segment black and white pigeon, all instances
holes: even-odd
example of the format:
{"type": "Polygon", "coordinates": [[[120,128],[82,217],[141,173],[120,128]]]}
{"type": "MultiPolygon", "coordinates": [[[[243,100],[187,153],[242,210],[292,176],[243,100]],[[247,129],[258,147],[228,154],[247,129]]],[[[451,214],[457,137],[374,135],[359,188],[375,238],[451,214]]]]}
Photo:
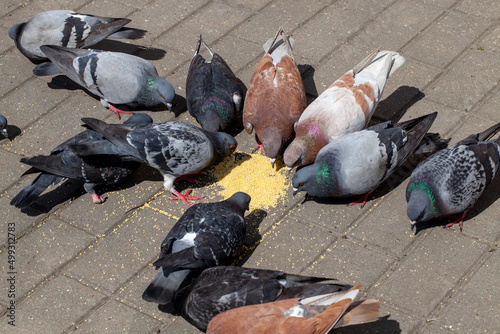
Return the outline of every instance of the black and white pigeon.
{"type": "Polygon", "coordinates": [[[293,178],[294,195],[300,191],[307,192],[310,196],[321,197],[347,197],[357,195],[364,195],[361,199],[350,204],[356,204],[362,202],[363,207],[368,197],[384,180],[390,176],[392,172],[406,160],[410,154],[423,152],[432,149],[446,147],[447,142],[436,135],[436,142],[426,142],[425,147],[417,148],[436,118],[437,112],[418,118],[394,125],[389,122],[380,123],[364,130],[352,133],[335,139],[321,149],[312,165],[304,167],[296,172],[293,178]]]}
{"type": "Polygon", "coordinates": [[[238,191],[226,200],[214,203],[198,203],[187,209],[170,231],[161,245],[161,252],[158,260],[152,264],[159,270],[156,276],[141,296],[144,300],[162,305],[170,303],[175,293],[188,275],[192,272],[197,272],[207,268],[224,264],[234,258],[239,251],[243,244],[246,231],[244,216],[245,211],[249,209],[250,195],[238,191]]]}
{"type": "Polygon", "coordinates": [[[228,310],[243,306],[267,303],[292,298],[307,298],[315,295],[326,294],[347,290],[352,287],[349,285],[329,283],[325,284],[319,282],[331,281],[333,279],[289,274],[281,271],[246,268],[235,266],[220,266],[204,270],[193,283],[178,290],[174,297],[173,304],[176,311],[188,321],[199,329],[205,331],[211,319],[217,315],[228,310]]]}
{"type": "Polygon", "coordinates": [[[100,133],[109,141],[100,146],[79,144],[70,146],[72,150],[81,156],[101,154],[117,155],[124,159],[133,160],[145,163],[158,170],[164,176],[164,187],[175,195],[174,199],[180,199],[190,206],[188,199],[199,199],[202,197],[189,197],[189,192],[184,195],[178,192],[174,187],[174,181],[180,176],[185,176],[198,173],[229,155],[233,156],[238,143],[231,135],[221,132],[213,132],[207,131],[187,122],[174,121],[150,124],[138,127],[109,124],[94,118],[83,118],[82,121],[92,129],[100,133]]]}
{"type": "Polygon", "coordinates": [[[472,208],[487,186],[493,179],[498,169],[500,162],[500,138],[490,140],[500,129],[500,122],[481,133],[473,134],[453,145],[433,155],[419,164],[412,174],[406,189],[407,214],[413,224],[437,218],[460,214],[459,218],[446,225],[446,228],[458,223],[461,231],[464,218],[468,210],[472,208]]]}
{"type": "MultiPolygon", "coordinates": [[[[74,144],[96,145],[98,146],[107,141],[102,135],[92,130],[86,130],[64,142],[50,152],[49,156],[37,156],[30,158],[22,158],[21,162],[33,167],[22,175],[40,173],[30,184],[23,189],[11,200],[10,204],[22,210],[31,204],[51,185],[56,184],[65,178],[81,181],[85,190],[91,195],[94,203],[102,203],[101,197],[95,192],[94,187],[101,184],[116,184],[121,182],[140,167],[140,163],[133,161],[124,161],[118,157],[102,155],[90,156],[81,158],[68,148],[74,144]]],[[[154,122],[149,115],[139,113],[130,117],[124,124],[145,124],[154,122]]]]}
{"type": "Polygon", "coordinates": [[[200,35],[195,54],[191,62],[187,78],[186,87],[186,93],[187,107],[191,116],[195,117],[198,122],[205,130],[212,131],[220,131],[233,134],[242,128],[242,119],[243,91],[239,84],[238,80],[228,65],[220,55],[211,51],[200,35]],[[206,61],[199,53],[201,43],[207,49],[212,57],[210,61],[206,61]]]}
{"type": "Polygon", "coordinates": [[[120,117],[118,113],[126,113],[131,114],[131,112],[120,110],[111,104],[141,105],[149,107],[163,103],[171,110],[171,103],[175,96],[174,88],[166,79],[159,77],[156,69],[153,64],[142,58],[124,53],[70,48],[55,46],[45,45],[40,48],[51,61],[37,65],[33,71],[35,75],[42,76],[63,73],[73,81],[99,97],[102,104],[120,117]]]}
{"type": "Polygon", "coordinates": [[[96,44],[105,38],[124,39],[141,39],[145,34],[146,30],[123,27],[132,20],[121,18],[116,18],[102,17],[86,14],[76,13],[70,10],[52,10],[37,14],[27,22],[19,23],[12,26],[9,30],[8,34],[14,41],[17,47],[22,54],[34,62],[38,62],[47,60],[47,56],[39,49],[43,45],[54,45],[73,48],[86,48],[96,44]]]}
{"type": "Polygon", "coordinates": [[[9,136],[7,129],[7,120],[4,116],[0,114],[0,132],[5,138],[10,139],[9,136]]]}

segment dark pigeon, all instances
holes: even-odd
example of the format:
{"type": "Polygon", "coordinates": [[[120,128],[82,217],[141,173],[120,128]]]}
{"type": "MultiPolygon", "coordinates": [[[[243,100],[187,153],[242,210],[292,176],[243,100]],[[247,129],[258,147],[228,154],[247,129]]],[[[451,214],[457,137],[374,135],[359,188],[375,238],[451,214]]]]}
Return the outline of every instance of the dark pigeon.
{"type": "Polygon", "coordinates": [[[111,104],[141,105],[149,107],[163,103],[170,109],[171,103],[175,96],[174,88],[166,79],[159,77],[156,68],[148,60],[124,53],[79,49],[45,45],[40,48],[51,61],[37,65],[33,71],[35,75],[42,76],[63,73],[73,81],[86,89],[100,98],[102,104],[114,112],[120,117],[118,113],[132,113],[121,110],[111,104]]]}
{"type": "Polygon", "coordinates": [[[105,38],[124,39],[138,39],[144,37],[146,30],[123,27],[132,20],[121,18],[117,18],[101,17],[92,15],[76,13],[70,10],[53,10],[40,13],[36,15],[27,22],[16,24],[10,28],[8,34],[14,41],[17,47],[22,54],[34,62],[38,62],[47,60],[47,56],[39,49],[43,45],[53,45],[74,48],[86,48],[96,44],[105,38]]]}
{"type": "Polygon", "coordinates": [[[163,175],[165,188],[189,205],[188,199],[197,199],[201,197],[189,197],[178,192],[174,187],[174,182],[177,177],[197,173],[221,160],[228,155],[234,155],[237,143],[233,137],[223,132],[214,132],[206,131],[186,122],[175,121],[160,123],[156,123],[138,127],[108,124],[97,119],[83,117],[82,121],[110,141],[100,146],[80,144],[71,146],[72,150],[83,156],[100,154],[117,155],[125,159],[138,161],[147,164],[156,169],[163,175]]]}
{"type": "MultiPolygon", "coordinates": [[[[80,157],[68,148],[73,144],[98,145],[108,141],[100,134],[91,130],[86,130],[69,139],[51,151],[49,156],[37,156],[27,159],[22,157],[21,162],[33,167],[23,174],[40,173],[30,184],[23,189],[11,200],[10,204],[18,208],[23,209],[27,207],[31,204],[51,185],[56,184],[65,178],[77,180],[81,181],[85,190],[91,195],[94,203],[101,203],[103,199],[95,192],[94,187],[100,184],[116,184],[121,182],[127,177],[138,169],[140,163],[133,161],[123,161],[119,158],[115,156],[98,155],[94,156],[80,157]]],[[[153,121],[147,114],[135,114],[128,119],[124,124],[143,124],[152,123],[153,121]]]]}
{"type": "MultiPolygon", "coordinates": [[[[346,197],[356,195],[365,195],[358,201],[353,203],[365,202],[373,190],[390,176],[392,172],[406,160],[410,154],[419,152],[415,152],[422,139],[435,120],[437,112],[395,125],[389,122],[381,123],[361,131],[351,133],[333,140],[327,145],[321,149],[313,165],[307,166],[297,171],[293,179],[294,194],[300,191],[304,191],[314,197],[346,197]]],[[[446,147],[447,141],[441,140],[438,135],[436,144],[439,148],[446,147]]],[[[425,141],[427,149],[432,144],[425,141]]]]}
{"type": "Polygon", "coordinates": [[[212,131],[220,131],[235,134],[242,129],[242,119],[243,91],[239,84],[238,80],[228,65],[220,55],[211,51],[200,36],[195,54],[191,62],[186,83],[186,95],[187,105],[189,112],[205,130],[212,131]],[[202,43],[212,56],[211,60],[207,61],[199,54],[199,50],[202,43]]]}
{"type": "Polygon", "coordinates": [[[462,230],[464,218],[468,210],[472,208],[487,186],[493,179],[498,169],[500,161],[500,138],[493,140],[488,140],[500,130],[500,122],[481,133],[471,135],[446,149],[436,153],[418,165],[411,175],[406,191],[407,207],[407,214],[413,224],[456,214],[460,214],[459,218],[446,225],[448,227],[460,222],[460,230],[462,230]]]}
{"type": "Polygon", "coordinates": [[[198,203],[187,209],[168,234],[162,244],[159,259],[153,263],[159,271],[151,283],[144,292],[142,296],[144,300],[162,305],[170,303],[175,293],[188,275],[192,272],[197,272],[207,268],[224,264],[235,257],[243,244],[246,231],[244,216],[245,211],[249,209],[250,196],[245,193],[237,192],[228,199],[220,202],[212,203],[198,203]]]}
{"type": "Polygon", "coordinates": [[[7,120],[4,116],[0,114],[0,132],[5,138],[10,139],[9,136],[7,129],[7,120]]]}
{"type": "Polygon", "coordinates": [[[246,268],[233,266],[221,266],[204,270],[193,283],[182,288],[174,295],[174,308],[189,322],[201,330],[205,331],[210,320],[217,315],[228,310],[243,306],[267,303],[292,298],[302,298],[348,290],[352,286],[341,284],[324,284],[318,283],[333,279],[288,274],[280,271],[246,268]]]}

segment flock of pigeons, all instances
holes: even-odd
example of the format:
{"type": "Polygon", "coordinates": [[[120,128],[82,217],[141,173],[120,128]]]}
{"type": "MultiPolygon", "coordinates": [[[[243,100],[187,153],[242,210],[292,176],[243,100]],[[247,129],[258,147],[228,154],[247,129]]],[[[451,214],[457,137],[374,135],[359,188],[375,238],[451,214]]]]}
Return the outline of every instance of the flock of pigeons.
{"type": "MultiPolygon", "coordinates": [[[[25,174],[38,173],[37,177],[11,200],[11,204],[21,209],[32,205],[44,190],[66,178],[78,180],[96,204],[103,201],[93,188],[97,185],[119,183],[145,162],[163,174],[165,188],[190,206],[162,242],[159,259],[153,264],[159,271],[143,294],[143,299],[159,304],[159,309],[166,312],[176,311],[198,328],[209,333],[244,333],[267,332],[294,333],[328,333],[332,328],[375,321],[380,315],[378,300],[353,301],[361,287],[325,282],[332,279],[288,274],[278,271],[227,266],[241,250],[246,232],[244,214],[249,209],[250,195],[240,192],[221,202],[190,205],[189,201],[201,198],[179,193],[174,186],[175,181],[197,173],[229,156],[234,156],[237,144],[233,136],[244,129],[250,134],[254,129],[258,148],[274,163],[281,154],[288,171],[298,167],[293,177],[294,194],[303,191],[314,197],[339,197],[362,196],[356,203],[365,203],[370,194],[413,154],[432,154],[412,172],[406,191],[408,216],[413,223],[459,214],[459,218],[448,225],[459,222],[461,230],[466,212],[472,207],[496,174],[500,160],[500,140],[490,140],[500,129],[500,123],[480,133],[472,135],[447,148],[449,140],[428,132],[438,114],[434,113],[397,124],[386,122],[366,128],[382,95],[386,81],[405,61],[397,52],[375,51],[338,79],[308,106],[303,82],[293,55],[293,39],[280,30],[264,44],[265,55],[259,63],[246,92],[226,62],[200,39],[187,76],[186,99],[189,112],[202,127],[179,121],[154,123],[148,115],[137,113],[122,124],[108,124],[92,117],[82,119],[88,129],[69,139],[44,156],[20,159],[31,167],[25,174]],[[199,54],[202,43],[212,56],[208,62],[199,54]]],[[[135,105],[152,106],[164,103],[170,110],[175,94],[172,84],[159,76],[151,62],[128,54],[85,49],[106,38],[140,39],[147,31],[124,27],[131,20],[100,17],[62,10],[40,13],[27,22],[14,25],[8,32],[20,52],[38,65],[34,68],[35,75],[51,75],[62,73],[100,99],[102,104],[118,115],[126,112],[114,105],[135,105]]],[[[8,138],[7,120],[0,115],[1,133],[8,138]]]]}

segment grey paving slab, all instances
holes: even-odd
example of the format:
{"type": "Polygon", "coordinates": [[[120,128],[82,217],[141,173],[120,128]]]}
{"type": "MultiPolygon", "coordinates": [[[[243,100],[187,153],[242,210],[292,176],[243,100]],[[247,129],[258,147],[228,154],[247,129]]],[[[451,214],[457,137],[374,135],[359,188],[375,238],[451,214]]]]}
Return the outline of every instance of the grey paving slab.
{"type": "Polygon", "coordinates": [[[417,0],[403,0],[395,3],[391,6],[378,17],[361,33],[355,38],[360,40],[365,44],[374,48],[378,48],[382,45],[383,49],[399,50],[413,38],[420,33],[421,30],[425,28],[434,21],[437,17],[443,13],[443,9],[432,5],[429,5],[417,0]]]}
{"type": "Polygon", "coordinates": [[[195,327],[190,324],[185,320],[183,318],[177,317],[172,323],[163,329],[160,333],[161,334],[179,333],[180,334],[195,334],[204,333],[195,327]]]}
{"type": "Polygon", "coordinates": [[[0,148],[2,158],[0,161],[0,167],[4,172],[0,180],[0,189],[4,190],[15,182],[20,175],[19,170],[23,170],[24,166],[25,165],[19,162],[21,156],[10,152],[2,148],[0,148]]]}
{"type": "Polygon", "coordinates": [[[461,1],[462,0],[423,0],[424,3],[445,8],[449,8],[453,6],[457,3],[461,1]]]}
{"type": "Polygon", "coordinates": [[[0,71],[2,71],[2,75],[4,82],[0,88],[0,95],[3,95],[17,86],[25,82],[34,76],[31,70],[26,66],[26,62],[30,62],[21,55],[17,49],[12,49],[8,51],[0,56],[0,71]]]}
{"type": "Polygon", "coordinates": [[[156,320],[125,305],[115,300],[110,300],[96,310],[80,324],[78,324],[72,333],[129,333],[151,333],[156,329],[160,327],[160,323],[156,320]]]}
{"type": "Polygon", "coordinates": [[[75,261],[71,265],[64,269],[64,274],[90,285],[101,291],[109,293],[116,291],[148,263],[157,253],[158,248],[168,231],[176,222],[164,215],[159,215],[150,210],[144,211],[133,214],[105,238],[90,247],[75,261]]]}
{"type": "MultiPolygon", "coordinates": [[[[126,17],[133,13],[137,9],[130,5],[133,1],[118,1],[102,0],[100,1],[93,1],[89,2],[83,6],[78,9],[80,13],[81,12],[96,15],[112,17],[126,17]]],[[[139,0],[134,3],[138,5],[145,3],[145,0],[139,0]]]]}
{"type": "Polygon", "coordinates": [[[395,306],[400,307],[418,316],[426,317],[434,307],[438,306],[447,293],[453,288],[454,284],[476,264],[488,248],[488,246],[454,232],[440,228],[434,228],[429,234],[406,258],[394,271],[388,278],[375,289],[374,293],[395,306]]]}
{"type": "Polygon", "coordinates": [[[438,320],[436,323],[460,333],[467,333],[478,332],[493,333],[497,332],[500,327],[500,316],[498,312],[494,312],[496,297],[500,292],[500,254],[496,251],[492,251],[490,256],[477,272],[475,275],[468,279],[464,286],[458,291],[456,296],[439,312],[438,320]]]}
{"type": "Polygon", "coordinates": [[[335,5],[339,6],[343,10],[350,10],[359,11],[369,15],[374,16],[379,14],[393,4],[396,0],[386,0],[378,1],[380,0],[358,1],[352,1],[344,0],[342,1],[335,1],[335,5]]]}
{"type": "Polygon", "coordinates": [[[430,65],[437,66],[442,68],[447,66],[454,58],[464,50],[492,24],[489,20],[454,11],[451,11],[439,19],[414,43],[405,50],[405,54],[409,54],[412,57],[430,65]]]}
{"type": "MultiPolygon", "coordinates": [[[[51,219],[46,222],[38,226],[29,234],[17,240],[15,256],[16,261],[17,275],[16,295],[19,300],[29,292],[43,280],[48,278],[66,263],[76,256],[94,240],[92,236],[57,219],[51,219]]],[[[3,272],[9,271],[7,267],[8,252],[2,252],[0,256],[3,272]]],[[[7,280],[1,280],[1,287],[3,291],[7,291],[7,280]]],[[[6,304],[8,303],[7,295],[4,294],[0,296],[0,301],[6,304]]]]}
{"type": "Polygon", "coordinates": [[[495,0],[483,0],[477,1],[469,0],[465,0],[460,3],[457,7],[457,9],[472,14],[485,17],[492,19],[496,19],[500,17],[500,7],[495,0]]]}
{"type": "Polygon", "coordinates": [[[18,1],[14,0],[9,0],[5,2],[4,3],[4,7],[3,5],[0,11],[0,17],[2,17],[13,11],[21,6],[21,5],[18,1]]]}
{"type": "Polygon", "coordinates": [[[15,328],[7,324],[7,319],[4,317],[0,318],[0,330],[4,333],[27,333],[32,332],[52,334],[61,333],[66,329],[76,324],[77,321],[102,302],[105,296],[94,290],[64,276],[57,276],[49,281],[42,287],[31,294],[21,304],[17,305],[15,328]]]}

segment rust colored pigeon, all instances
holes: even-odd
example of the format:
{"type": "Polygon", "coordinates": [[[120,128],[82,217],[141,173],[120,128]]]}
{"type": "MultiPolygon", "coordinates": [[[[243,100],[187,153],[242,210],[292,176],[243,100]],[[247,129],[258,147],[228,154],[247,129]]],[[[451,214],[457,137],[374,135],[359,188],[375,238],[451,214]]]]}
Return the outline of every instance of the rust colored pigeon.
{"type": "Polygon", "coordinates": [[[263,304],[240,307],[222,313],[213,318],[208,325],[207,334],[219,334],[236,333],[240,334],[261,333],[292,334],[327,334],[331,329],[375,321],[380,317],[379,302],[375,300],[366,300],[353,303],[361,287],[357,286],[347,291],[315,296],[301,299],[295,298],[263,304]]]}
{"type": "Polygon", "coordinates": [[[280,27],[274,39],[270,39],[264,46],[266,53],[258,64],[247,91],[243,112],[243,124],[247,132],[251,134],[254,128],[258,143],[254,151],[261,147],[264,154],[269,157],[273,166],[277,156],[282,153],[285,147],[293,138],[294,133],[293,127],[306,107],[306,96],[303,82],[292,52],[293,39],[287,37],[280,27]]]}
{"type": "Polygon", "coordinates": [[[379,101],[386,83],[386,79],[398,68],[404,63],[404,58],[396,52],[386,51],[374,52],[365,58],[362,62],[339,78],[314,101],[308,106],[295,125],[296,137],[284,152],[284,161],[288,169],[313,163],[320,149],[333,139],[352,132],[358,131],[366,127],[370,120],[379,101]]]}

